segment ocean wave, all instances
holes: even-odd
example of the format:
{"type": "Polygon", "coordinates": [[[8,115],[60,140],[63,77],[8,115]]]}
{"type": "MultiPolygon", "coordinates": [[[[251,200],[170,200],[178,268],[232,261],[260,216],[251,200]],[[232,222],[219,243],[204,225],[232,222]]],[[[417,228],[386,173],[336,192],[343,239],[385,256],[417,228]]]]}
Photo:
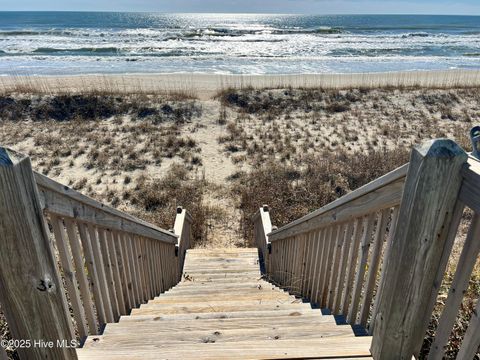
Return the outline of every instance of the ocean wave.
{"type": "Polygon", "coordinates": [[[464,53],[463,56],[468,57],[480,57],[480,52],[475,52],[470,53],[464,53]]]}
{"type": "Polygon", "coordinates": [[[307,29],[287,29],[289,28],[281,29],[239,29],[217,28],[196,29],[192,31],[185,32],[172,36],[167,37],[166,40],[179,39],[196,39],[204,37],[213,38],[217,37],[221,38],[226,37],[238,37],[248,35],[283,35],[306,34],[339,34],[346,33],[345,29],[330,27],[319,27],[321,28],[307,29]]]}
{"type": "Polygon", "coordinates": [[[9,36],[29,36],[50,35],[58,35],[65,36],[74,35],[74,32],[66,30],[14,30],[10,31],[0,31],[0,36],[8,37],[9,36]]]}
{"type": "Polygon", "coordinates": [[[65,48],[54,48],[43,47],[35,49],[31,53],[38,54],[66,54],[64,53],[73,54],[101,54],[103,55],[110,54],[117,55],[121,50],[115,47],[102,47],[104,48],[97,47],[93,47],[71,48],[73,49],[65,48]]]}
{"type": "Polygon", "coordinates": [[[421,37],[429,37],[433,35],[425,32],[414,32],[416,33],[412,33],[404,34],[403,33],[402,38],[421,37]]]}

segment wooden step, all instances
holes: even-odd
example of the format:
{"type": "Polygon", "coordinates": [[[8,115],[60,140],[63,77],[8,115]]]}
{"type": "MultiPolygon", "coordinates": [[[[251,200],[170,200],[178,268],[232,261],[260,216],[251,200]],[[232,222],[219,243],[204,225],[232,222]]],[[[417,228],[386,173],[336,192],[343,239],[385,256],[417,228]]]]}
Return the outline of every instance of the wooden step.
{"type": "Polygon", "coordinates": [[[186,345],[198,343],[223,343],[262,340],[313,339],[318,338],[318,333],[321,332],[322,338],[329,337],[354,337],[353,332],[349,326],[339,326],[329,323],[323,323],[319,324],[311,324],[272,326],[261,326],[257,328],[243,329],[218,329],[214,331],[209,330],[187,331],[173,331],[157,333],[153,332],[144,333],[142,337],[132,337],[128,328],[125,328],[123,333],[112,334],[100,336],[92,336],[87,339],[86,346],[105,349],[109,348],[114,349],[133,347],[162,345],[163,344],[175,344],[186,345]]]}
{"type": "Polygon", "coordinates": [[[227,312],[238,311],[275,311],[299,308],[311,309],[310,305],[301,303],[293,304],[289,302],[287,303],[280,303],[277,301],[257,302],[247,301],[233,301],[231,302],[209,302],[204,305],[193,303],[186,304],[185,306],[176,304],[172,305],[154,304],[146,304],[137,309],[133,309],[130,316],[143,315],[181,314],[196,313],[227,312]]]}
{"type": "MultiPolygon", "coordinates": [[[[239,309],[238,311],[214,313],[188,314],[160,315],[148,315],[126,316],[121,316],[119,322],[140,321],[138,322],[147,321],[156,321],[177,319],[178,320],[187,320],[222,319],[233,318],[270,317],[272,316],[271,312],[257,311],[242,311],[239,309]]],[[[275,311],[275,316],[294,317],[301,317],[307,315],[311,315],[314,310],[310,309],[301,309],[291,308],[293,309],[275,311]]],[[[322,316],[320,311],[317,310],[318,316],[322,316]]]]}
{"type": "MultiPolygon", "coordinates": [[[[232,296],[227,293],[225,294],[197,295],[162,296],[149,301],[150,304],[160,303],[167,304],[191,303],[194,302],[199,303],[203,303],[215,301],[227,301],[232,300],[232,296]]],[[[297,299],[287,293],[273,292],[260,292],[254,295],[247,294],[245,295],[239,295],[234,298],[238,301],[243,300],[259,301],[266,300],[277,300],[285,302],[292,302],[297,299]]]]}
{"type": "Polygon", "coordinates": [[[156,359],[160,358],[177,359],[183,359],[190,358],[199,360],[206,359],[243,359],[247,358],[266,359],[295,359],[316,358],[323,359],[345,357],[371,357],[369,350],[371,337],[341,337],[329,337],[313,339],[275,340],[255,340],[238,342],[190,344],[181,348],[176,344],[148,344],[129,346],[128,343],[122,344],[122,348],[100,349],[89,346],[78,350],[78,359],[100,359],[104,360],[115,359],[156,359]]]}
{"type": "Polygon", "coordinates": [[[246,291],[244,292],[273,291],[285,292],[284,290],[277,287],[271,284],[264,282],[251,282],[253,283],[231,284],[224,284],[222,285],[214,283],[204,283],[190,284],[193,286],[188,286],[178,285],[164,293],[159,296],[183,294],[194,293],[200,291],[204,294],[208,294],[214,292],[225,292],[232,293],[246,291]]]}
{"type": "MultiPolygon", "coordinates": [[[[160,334],[165,332],[180,331],[215,331],[221,329],[255,329],[265,327],[296,325],[296,326],[325,324],[334,325],[335,321],[334,317],[329,315],[322,315],[318,310],[302,316],[277,316],[276,313],[271,313],[271,316],[259,318],[257,317],[232,318],[212,319],[202,319],[199,321],[196,319],[179,319],[175,318],[155,320],[152,318],[148,321],[140,321],[124,322],[108,324],[104,334],[121,334],[129,330],[133,332],[147,333],[154,332],[160,334]]],[[[349,325],[343,325],[339,327],[346,327],[350,329],[349,325]]]]}
{"type": "Polygon", "coordinates": [[[203,279],[191,276],[191,278],[187,279],[181,279],[183,281],[176,286],[185,286],[201,284],[229,284],[234,285],[258,282],[263,281],[262,276],[258,275],[253,278],[250,277],[246,278],[236,278],[234,282],[232,282],[231,278],[213,278],[203,279]]]}
{"type": "Polygon", "coordinates": [[[263,279],[258,266],[258,252],[254,249],[229,249],[207,250],[187,250],[183,280],[170,290],[141,305],[139,309],[133,309],[130,316],[121,316],[119,323],[107,325],[103,335],[88,337],[83,348],[78,350],[79,359],[196,359],[302,359],[372,359],[369,350],[371,337],[355,337],[351,327],[347,325],[337,325],[333,316],[324,315],[317,309],[263,279]]]}

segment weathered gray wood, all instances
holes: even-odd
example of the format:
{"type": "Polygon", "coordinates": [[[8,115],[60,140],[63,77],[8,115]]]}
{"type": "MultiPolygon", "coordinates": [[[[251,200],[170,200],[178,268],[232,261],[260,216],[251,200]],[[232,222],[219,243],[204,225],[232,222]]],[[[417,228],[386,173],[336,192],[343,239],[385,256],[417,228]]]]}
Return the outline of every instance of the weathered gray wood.
{"type": "MultiPolygon", "coordinates": [[[[399,208],[398,206],[393,209],[390,225],[387,242],[383,258],[383,262],[386,263],[385,259],[389,258],[391,250],[391,246],[395,232],[396,227],[398,218],[399,208]]],[[[374,302],[372,313],[372,319],[375,319],[378,309],[378,299],[380,298],[380,294],[382,287],[382,285],[385,280],[384,273],[385,273],[383,265],[382,268],[378,287],[374,302]]],[[[374,334],[373,333],[374,327],[374,322],[370,322],[368,329],[370,335],[374,334]]]]}
{"type": "Polygon", "coordinates": [[[480,182],[480,161],[474,157],[470,156],[467,161],[467,165],[462,168],[462,175],[464,178],[460,192],[459,197],[464,203],[476,212],[480,214],[480,189],[478,185],[480,182]]]}
{"type": "MultiPolygon", "coordinates": [[[[153,269],[153,252],[151,248],[151,240],[147,239],[145,239],[145,246],[144,244],[146,254],[147,256],[147,269],[149,274],[150,284],[150,298],[152,298],[157,295],[155,289],[155,282],[154,277],[155,275],[153,269]]],[[[177,273],[175,276],[178,277],[177,273]]]]}
{"type": "Polygon", "coordinates": [[[323,308],[327,306],[327,298],[329,290],[329,283],[332,271],[333,257],[335,245],[336,244],[337,234],[340,230],[341,226],[339,225],[332,226],[328,242],[328,250],[325,255],[327,256],[325,264],[326,268],[323,280],[322,281],[323,286],[320,304],[323,308]]]}
{"type": "Polygon", "coordinates": [[[114,232],[115,240],[115,245],[119,262],[119,266],[121,273],[121,277],[122,291],[124,295],[124,302],[126,310],[127,315],[130,311],[130,309],[134,306],[134,302],[132,299],[132,291],[130,279],[129,280],[130,272],[129,265],[125,250],[123,238],[123,233],[114,232]]]}
{"type": "MultiPolygon", "coordinates": [[[[38,193],[29,158],[8,149],[0,148],[0,299],[13,338],[31,340],[43,339],[47,341],[68,340],[73,339],[73,330],[63,287],[56,264],[55,257],[45,225],[38,193]]],[[[39,347],[22,348],[17,350],[21,358],[39,359],[43,358],[76,359],[75,349],[56,347],[51,348],[39,347]]]]}
{"type": "Polygon", "coordinates": [[[102,253],[100,249],[100,234],[97,235],[97,230],[93,225],[88,224],[88,231],[90,240],[90,244],[93,251],[93,255],[97,272],[99,284],[100,291],[102,295],[102,299],[105,313],[106,321],[109,322],[114,322],[115,318],[113,312],[113,307],[112,302],[114,301],[110,298],[109,291],[109,285],[106,278],[105,269],[105,265],[103,259],[102,253]]]}
{"type": "Polygon", "coordinates": [[[338,314],[340,310],[340,303],[346,285],[345,282],[345,278],[346,268],[350,265],[347,263],[349,252],[350,247],[352,240],[352,235],[354,228],[354,223],[347,223],[347,229],[345,233],[345,238],[343,242],[341,257],[339,265],[339,273],[335,290],[333,306],[332,310],[334,314],[338,314]]]}
{"type": "Polygon", "coordinates": [[[473,312],[469,323],[468,328],[463,340],[461,347],[457,356],[457,359],[473,359],[480,345],[480,298],[477,302],[476,308],[473,312]]]}
{"type": "Polygon", "coordinates": [[[339,267],[343,245],[345,238],[345,234],[347,230],[348,224],[346,223],[338,227],[339,231],[337,232],[337,236],[335,241],[334,248],[332,266],[329,283],[328,289],[327,300],[327,306],[329,309],[333,309],[335,293],[337,282],[339,275],[339,267]]]}
{"type": "Polygon", "coordinates": [[[329,249],[330,244],[331,232],[333,231],[332,227],[322,228],[322,238],[321,261],[320,263],[317,288],[313,297],[314,301],[318,304],[321,305],[322,300],[326,274],[329,249]]]}
{"type": "Polygon", "coordinates": [[[88,222],[106,228],[110,228],[152,238],[164,242],[177,244],[177,237],[173,234],[144,221],[105,205],[49,178],[38,173],[34,173],[35,180],[39,188],[41,198],[46,211],[65,217],[74,218],[84,222],[88,222]]]}
{"type": "Polygon", "coordinates": [[[118,320],[120,316],[120,312],[117,297],[115,290],[115,284],[113,275],[112,262],[109,252],[107,241],[109,231],[107,231],[101,228],[97,228],[98,234],[98,240],[100,247],[100,251],[104,268],[104,272],[105,276],[107,289],[112,307],[114,321],[118,320]]]}
{"type": "Polygon", "coordinates": [[[267,234],[272,231],[272,227],[269,213],[269,209],[267,205],[263,205],[252,217],[252,222],[254,223],[255,239],[257,246],[261,251],[265,265],[265,268],[268,269],[269,255],[268,250],[269,242],[267,234]]]}
{"type": "Polygon", "coordinates": [[[315,243],[316,232],[312,230],[307,236],[305,251],[305,271],[303,281],[303,285],[302,294],[305,298],[309,298],[311,290],[311,282],[313,274],[312,275],[313,269],[313,264],[315,260],[314,258],[315,254],[316,242],[315,243]]]}
{"type": "Polygon", "coordinates": [[[129,265],[131,273],[131,284],[133,291],[135,307],[142,303],[139,287],[140,287],[138,275],[138,271],[136,261],[136,257],[133,250],[133,237],[128,234],[124,234],[124,240],[126,248],[126,252],[128,256],[129,265]]]}
{"type": "Polygon", "coordinates": [[[397,228],[391,250],[391,255],[385,265],[385,279],[380,295],[378,310],[376,317],[371,351],[374,358],[387,359],[391,358],[408,359],[419,350],[417,346],[425,331],[426,318],[431,316],[430,295],[434,289],[438,290],[439,285],[434,282],[439,268],[452,216],[462,180],[461,169],[468,159],[466,153],[453,141],[441,139],[427,142],[422,146],[414,149],[412,153],[399,215],[397,228]]]}
{"type": "Polygon", "coordinates": [[[321,252],[323,244],[323,234],[324,230],[322,229],[315,232],[315,242],[313,258],[313,266],[311,274],[311,278],[310,293],[307,295],[311,302],[316,301],[316,291],[318,287],[319,279],[320,277],[319,272],[321,268],[321,252]]]}
{"type": "Polygon", "coordinates": [[[74,271],[69,250],[67,245],[66,234],[62,219],[55,216],[51,216],[51,221],[60,258],[61,265],[63,269],[64,279],[69,295],[70,303],[71,303],[80,338],[85,338],[88,333],[86,321],[83,309],[83,305],[80,298],[75,271],[74,271]]]}
{"type": "Polygon", "coordinates": [[[121,271],[120,271],[118,258],[117,254],[117,250],[115,246],[116,238],[115,234],[111,231],[106,233],[106,242],[110,259],[111,270],[113,274],[114,288],[116,295],[118,306],[120,316],[121,315],[126,315],[127,311],[126,312],[125,299],[123,292],[121,271]]]}
{"type": "Polygon", "coordinates": [[[457,316],[458,310],[462,302],[470,280],[480,249],[480,243],[479,239],[480,233],[480,218],[478,214],[474,214],[472,222],[460,256],[454,278],[450,287],[449,292],[444,309],[440,317],[434,341],[429,354],[428,359],[442,359],[444,355],[444,348],[452,331],[457,316]]]}
{"type": "Polygon", "coordinates": [[[147,301],[146,286],[144,277],[144,273],[142,263],[143,261],[141,256],[139,240],[138,236],[132,236],[132,245],[135,262],[136,272],[137,276],[137,280],[139,285],[140,303],[144,303],[147,301]]]}
{"type": "Polygon", "coordinates": [[[269,240],[271,242],[320,227],[335,222],[340,222],[355,218],[387,207],[393,207],[399,204],[401,197],[406,174],[408,169],[408,163],[399,168],[377,179],[325,206],[268,234],[269,240]]]}
{"type": "Polygon", "coordinates": [[[361,219],[357,218],[354,223],[354,227],[352,239],[353,244],[350,249],[349,256],[347,263],[347,269],[345,289],[343,296],[341,310],[340,308],[342,314],[347,315],[350,302],[354,279],[355,274],[355,270],[357,262],[361,233],[361,225],[362,227],[361,219]]]}
{"type": "Polygon", "coordinates": [[[87,232],[87,228],[86,224],[82,223],[78,223],[79,234],[84,252],[85,259],[89,275],[90,285],[93,290],[96,310],[100,324],[105,324],[107,321],[105,313],[104,301],[102,296],[101,285],[99,281],[99,276],[97,268],[97,264],[95,262],[95,258],[93,254],[93,247],[92,249],[90,238],[87,232]]]}
{"type": "Polygon", "coordinates": [[[365,284],[361,310],[360,313],[360,324],[364,327],[366,327],[372,303],[373,295],[377,279],[378,272],[381,259],[381,253],[389,217],[390,215],[390,208],[380,211],[377,220],[377,225],[373,242],[373,247],[371,257],[368,268],[368,272],[365,284]]]}
{"type": "Polygon", "coordinates": [[[90,334],[98,334],[98,328],[97,323],[93,309],[93,305],[91,299],[91,295],[87,279],[84,268],[85,266],[78,238],[75,229],[75,223],[69,219],[64,219],[65,223],[75,265],[75,269],[80,288],[81,295],[83,303],[83,307],[86,315],[90,334]]]}
{"type": "Polygon", "coordinates": [[[359,261],[356,270],[355,280],[350,306],[348,312],[347,318],[347,322],[351,324],[355,324],[356,322],[361,293],[363,286],[367,263],[372,229],[373,231],[374,214],[370,214],[364,218],[362,237],[361,244],[359,252],[359,261]]]}

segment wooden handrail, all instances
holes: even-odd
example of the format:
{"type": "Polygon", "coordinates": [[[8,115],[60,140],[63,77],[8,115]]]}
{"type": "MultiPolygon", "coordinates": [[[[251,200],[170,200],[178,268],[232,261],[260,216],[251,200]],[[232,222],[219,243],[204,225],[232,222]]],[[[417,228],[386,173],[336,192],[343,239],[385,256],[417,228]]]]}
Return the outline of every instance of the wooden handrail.
{"type": "MultiPolygon", "coordinates": [[[[413,355],[418,357],[453,247],[461,221],[470,221],[462,215],[466,206],[474,212],[450,289],[427,360],[443,359],[446,345],[480,253],[480,160],[466,154],[457,144],[450,140],[440,139],[428,142],[413,150],[410,163],[325,206],[285,226],[266,235],[256,230],[255,236],[259,249],[266,254],[267,276],[282,287],[328,309],[335,315],[344,315],[348,323],[363,326],[373,337],[371,350],[374,359],[410,359],[413,355]],[[262,250],[265,243],[271,247],[271,252],[262,250]]],[[[478,313],[474,311],[460,349],[458,358],[469,359],[474,356],[480,343],[480,323],[478,313]]],[[[262,229],[264,221],[259,210],[252,219],[257,229],[262,229]]]]}
{"type": "Polygon", "coordinates": [[[179,271],[183,266],[184,256],[177,256],[177,242],[183,253],[190,245],[192,217],[183,209],[178,210],[175,228],[181,227],[177,235],[105,205],[53,180],[32,171],[29,158],[14,151],[0,147],[0,244],[0,300],[13,338],[33,341],[41,339],[54,341],[54,348],[31,347],[17,350],[21,358],[42,358],[75,359],[76,355],[74,348],[62,348],[57,341],[74,340],[78,332],[78,340],[101,332],[105,323],[118,321],[120,317],[175,285],[180,280],[179,271]],[[72,309],[73,321],[68,308],[72,309]]]}
{"type": "Polygon", "coordinates": [[[379,208],[397,205],[400,201],[402,193],[404,180],[408,170],[408,163],[389,173],[330,203],[325,206],[302,217],[268,234],[270,242],[272,242],[297,234],[310,231],[316,227],[329,224],[333,221],[339,222],[378,210],[379,208]]]}
{"type": "MultiPolygon", "coordinates": [[[[73,327],[68,315],[68,308],[65,295],[62,290],[62,281],[56,266],[55,256],[44,220],[29,158],[16,152],[0,148],[0,271],[0,300],[11,333],[14,338],[32,342],[40,340],[56,342],[58,340],[70,342],[74,336],[73,327]]],[[[75,349],[55,346],[52,350],[39,346],[17,348],[18,354],[25,359],[55,358],[62,359],[76,359],[75,349]]]]}
{"type": "Polygon", "coordinates": [[[34,172],[35,180],[39,189],[42,206],[47,212],[66,217],[73,218],[86,222],[92,223],[121,231],[126,231],[141,236],[145,236],[157,240],[169,243],[177,243],[177,236],[161,228],[130,215],[108,206],[41,174],[34,172]]]}

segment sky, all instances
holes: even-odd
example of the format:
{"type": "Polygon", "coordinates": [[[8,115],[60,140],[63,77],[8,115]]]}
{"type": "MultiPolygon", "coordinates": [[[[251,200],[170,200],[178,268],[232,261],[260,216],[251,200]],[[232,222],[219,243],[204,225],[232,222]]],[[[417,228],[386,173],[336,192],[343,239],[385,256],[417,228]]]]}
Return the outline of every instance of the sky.
{"type": "Polygon", "coordinates": [[[78,11],[147,11],[170,12],[255,13],[282,13],[325,14],[450,14],[480,15],[480,0],[360,0],[214,0],[59,0],[0,0],[0,11],[20,10],[25,11],[51,11],[55,10],[78,11]]]}

